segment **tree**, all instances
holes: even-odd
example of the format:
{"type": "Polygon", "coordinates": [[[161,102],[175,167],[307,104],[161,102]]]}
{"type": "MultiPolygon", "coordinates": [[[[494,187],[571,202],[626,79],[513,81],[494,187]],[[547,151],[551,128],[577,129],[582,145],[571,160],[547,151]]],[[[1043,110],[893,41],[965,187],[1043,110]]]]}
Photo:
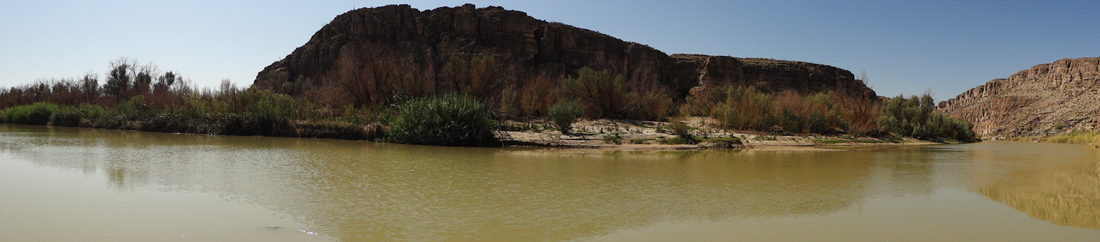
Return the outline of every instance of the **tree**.
{"type": "Polygon", "coordinates": [[[124,100],[130,94],[132,78],[131,76],[136,64],[134,59],[120,58],[110,63],[106,82],[103,87],[105,94],[115,98],[118,100],[124,100]]]}
{"type": "Polygon", "coordinates": [[[618,117],[621,115],[620,110],[624,104],[625,94],[624,79],[620,74],[614,77],[607,71],[595,71],[586,67],[580,69],[577,77],[571,77],[563,80],[562,87],[570,94],[590,104],[598,110],[600,116],[609,117],[618,117]]]}

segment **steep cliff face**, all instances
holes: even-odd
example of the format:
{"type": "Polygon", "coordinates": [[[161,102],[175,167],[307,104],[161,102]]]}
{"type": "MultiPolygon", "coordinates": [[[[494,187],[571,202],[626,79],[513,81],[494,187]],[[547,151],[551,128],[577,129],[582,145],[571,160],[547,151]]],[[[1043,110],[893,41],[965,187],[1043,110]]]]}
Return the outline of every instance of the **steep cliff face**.
{"type": "Polygon", "coordinates": [[[1026,135],[1044,135],[1062,133],[1080,129],[1095,130],[1100,129],[1100,58],[1082,58],[1078,59],[1063,59],[1050,64],[1037,65],[1027,70],[1021,71],[1005,79],[996,79],[969,90],[949,100],[939,103],[939,110],[946,114],[973,122],[976,132],[988,138],[999,138],[1026,135]]]}
{"type": "Polygon", "coordinates": [[[670,56],[646,45],[624,41],[604,34],[559,23],[547,22],[530,17],[524,12],[506,10],[500,7],[477,8],[473,5],[468,4],[458,7],[445,7],[421,11],[404,4],[354,10],[340,15],[320,30],[304,45],[296,49],[285,58],[266,67],[258,75],[252,87],[262,89],[275,88],[288,83],[299,86],[303,83],[316,86],[335,79],[337,63],[343,55],[354,55],[361,52],[348,51],[349,47],[361,47],[371,42],[370,48],[384,48],[414,56],[421,62],[422,70],[439,71],[450,56],[491,54],[503,58],[502,62],[515,66],[514,76],[542,75],[559,78],[575,74],[578,69],[587,67],[623,75],[629,80],[644,78],[654,78],[678,97],[686,96],[692,88],[699,86],[768,82],[771,87],[780,90],[792,89],[802,92],[812,92],[843,88],[874,98],[874,91],[854,79],[850,72],[834,67],[807,63],[769,60],[765,66],[754,59],[743,65],[744,60],[725,56],[679,55],[670,56]]]}

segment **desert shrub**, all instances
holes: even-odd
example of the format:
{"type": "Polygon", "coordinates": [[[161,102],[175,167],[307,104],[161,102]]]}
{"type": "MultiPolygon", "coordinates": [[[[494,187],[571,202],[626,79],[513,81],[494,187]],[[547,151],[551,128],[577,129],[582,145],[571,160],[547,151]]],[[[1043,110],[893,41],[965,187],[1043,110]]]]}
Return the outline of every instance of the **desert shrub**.
{"type": "Polygon", "coordinates": [[[725,101],[728,88],[728,86],[724,87],[713,87],[697,93],[686,97],[684,104],[681,105],[679,111],[682,116],[704,116],[713,115],[713,112],[716,111],[716,104],[720,103],[725,101]]]}
{"type": "Polygon", "coordinates": [[[780,129],[787,132],[825,134],[838,132],[845,132],[855,135],[875,134],[878,130],[876,121],[879,116],[879,104],[874,100],[861,96],[849,95],[842,92],[829,91],[805,95],[790,91],[778,93],[766,93],[766,85],[759,84],[752,86],[727,87],[721,94],[712,90],[705,92],[698,92],[698,96],[688,97],[687,102],[680,107],[680,113],[687,115],[707,114],[719,121],[723,128],[748,130],[773,131],[780,129]],[[721,98],[714,105],[700,100],[711,100],[721,98]]]}
{"type": "Polygon", "coordinates": [[[687,143],[693,144],[698,142],[691,134],[691,127],[684,123],[680,121],[673,121],[669,126],[669,130],[680,139],[684,140],[686,144],[687,143]]]}
{"type": "Polygon", "coordinates": [[[595,108],[596,114],[601,117],[616,118],[621,117],[623,108],[626,98],[626,92],[624,84],[624,79],[621,75],[613,76],[607,71],[597,71],[587,68],[580,68],[578,77],[570,77],[563,80],[562,87],[568,94],[579,99],[595,108]]]}
{"type": "Polygon", "coordinates": [[[607,134],[603,136],[603,141],[608,144],[614,144],[621,145],[623,142],[623,138],[620,134],[616,133],[611,133],[613,134],[607,134]]]}
{"type": "Polygon", "coordinates": [[[808,129],[810,133],[824,134],[829,132],[829,120],[820,112],[812,112],[806,120],[807,124],[806,128],[808,129]]]}
{"type": "Polygon", "coordinates": [[[465,59],[453,56],[449,59],[443,69],[442,74],[443,79],[454,87],[456,91],[483,100],[487,100],[491,98],[504,87],[506,77],[510,75],[508,65],[497,60],[493,55],[484,54],[465,59]]]}
{"type": "Polygon", "coordinates": [[[145,119],[154,114],[154,108],[146,103],[143,96],[138,95],[131,98],[120,103],[111,110],[112,111],[111,115],[130,120],[140,120],[145,119]]]}
{"type": "Polygon", "coordinates": [[[674,104],[672,98],[662,90],[654,88],[652,89],[640,90],[636,92],[630,92],[626,94],[626,101],[624,113],[626,118],[638,120],[661,120],[667,118],[673,111],[674,104]]]}
{"type": "Polygon", "coordinates": [[[184,114],[177,112],[159,112],[149,116],[147,119],[141,120],[141,125],[136,129],[143,131],[170,132],[195,132],[190,125],[191,119],[187,118],[184,114]]]}
{"type": "Polygon", "coordinates": [[[535,78],[529,79],[525,85],[519,89],[516,100],[518,103],[517,108],[520,113],[525,116],[536,116],[548,114],[550,106],[558,99],[558,92],[554,91],[556,84],[549,79],[541,76],[536,76],[535,78]]]}
{"type": "Polygon", "coordinates": [[[45,102],[39,102],[28,105],[15,106],[7,109],[5,113],[5,120],[12,123],[23,124],[45,125],[50,121],[50,117],[59,110],[58,105],[45,102]]]}
{"type": "Polygon", "coordinates": [[[797,133],[802,132],[804,123],[801,116],[796,114],[790,110],[782,110],[780,117],[780,125],[784,131],[793,133],[797,133]]]}
{"type": "Polygon", "coordinates": [[[661,144],[672,145],[688,144],[692,144],[695,143],[691,141],[682,137],[674,137],[672,138],[666,138],[668,139],[662,138],[660,138],[656,141],[661,144]]]}
{"type": "Polygon", "coordinates": [[[351,140],[364,139],[373,140],[377,134],[361,125],[352,123],[344,122],[318,121],[297,121],[292,123],[290,128],[293,132],[294,136],[301,137],[324,138],[347,139],[351,140]]]}
{"type": "Polygon", "coordinates": [[[397,143],[452,146],[482,146],[491,144],[495,139],[493,132],[495,125],[491,118],[492,114],[483,102],[466,96],[454,94],[440,96],[414,99],[398,105],[397,110],[399,114],[394,120],[388,133],[389,139],[397,143]]]}
{"type": "Polygon", "coordinates": [[[84,104],[77,107],[68,106],[62,107],[50,117],[50,122],[52,125],[73,127],[80,126],[83,122],[85,124],[98,122],[104,118],[106,114],[105,109],[96,105],[84,104]]]}
{"type": "Polygon", "coordinates": [[[726,100],[717,105],[712,116],[718,120],[726,129],[738,129],[769,130],[779,122],[775,112],[775,105],[773,101],[773,95],[762,92],[756,87],[751,86],[749,87],[731,87],[727,89],[726,100]]]}
{"type": "Polygon", "coordinates": [[[572,129],[572,125],[577,119],[583,115],[583,111],[576,101],[568,100],[570,101],[560,101],[550,107],[548,114],[553,121],[556,127],[560,130],[562,134],[570,134],[572,129]]]}
{"type": "Polygon", "coordinates": [[[267,135],[267,136],[279,134],[286,131],[289,120],[285,117],[262,113],[245,112],[243,113],[228,113],[215,115],[212,120],[216,126],[220,127],[219,134],[236,135],[267,135]]]}
{"type": "Polygon", "coordinates": [[[969,122],[952,118],[938,113],[932,113],[935,109],[934,102],[930,95],[926,94],[920,97],[914,95],[908,98],[900,95],[885,102],[881,110],[881,116],[877,119],[877,124],[883,132],[892,133],[898,135],[930,140],[939,139],[952,139],[963,142],[970,142],[978,140],[969,122]]]}

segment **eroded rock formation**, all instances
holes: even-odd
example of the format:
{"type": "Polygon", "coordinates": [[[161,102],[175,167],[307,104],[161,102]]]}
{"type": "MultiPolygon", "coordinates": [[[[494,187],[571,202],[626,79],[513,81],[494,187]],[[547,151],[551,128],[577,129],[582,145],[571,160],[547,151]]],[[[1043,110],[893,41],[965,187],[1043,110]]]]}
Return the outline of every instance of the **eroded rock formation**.
{"type": "Polygon", "coordinates": [[[1053,63],[1037,65],[1027,70],[1020,71],[1006,79],[996,79],[964,92],[956,97],[938,104],[940,111],[952,116],[965,119],[974,124],[975,131],[986,138],[1000,138],[1027,135],[1045,135],[1062,133],[1080,129],[1095,130],[1100,128],[1100,58],[1061,59],[1053,63]]]}
{"type": "Polygon", "coordinates": [[[559,23],[542,21],[528,16],[524,12],[508,10],[498,7],[477,8],[473,5],[467,4],[459,7],[443,7],[422,11],[403,5],[357,9],[338,16],[320,30],[304,45],[296,49],[285,58],[268,66],[258,74],[252,87],[264,89],[285,86],[318,86],[337,77],[335,68],[342,55],[354,55],[360,52],[348,51],[350,47],[361,48],[370,42],[369,48],[386,48],[416,58],[421,70],[439,72],[450,56],[490,54],[502,58],[502,62],[516,65],[513,76],[543,75],[558,78],[575,74],[578,69],[586,67],[624,75],[628,81],[651,77],[669,90],[673,96],[681,98],[687,95],[692,88],[732,84],[750,84],[763,81],[776,90],[795,90],[801,92],[825,91],[842,88],[849,92],[875,97],[874,92],[853,77],[851,72],[830,66],[799,62],[698,55],[668,55],[646,45],[625,41],[600,33],[559,23]]]}

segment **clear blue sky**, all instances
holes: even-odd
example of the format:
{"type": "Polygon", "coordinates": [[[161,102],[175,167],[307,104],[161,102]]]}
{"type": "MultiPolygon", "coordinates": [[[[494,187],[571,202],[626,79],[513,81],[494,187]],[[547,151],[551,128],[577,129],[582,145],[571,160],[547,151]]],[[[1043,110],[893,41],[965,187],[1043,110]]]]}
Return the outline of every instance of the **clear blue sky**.
{"type": "Polygon", "coordinates": [[[881,95],[918,94],[930,88],[939,102],[995,78],[1002,78],[1032,66],[1061,59],[1100,56],[1100,1],[1045,1],[994,3],[987,1],[613,1],[348,1],[344,0],[260,1],[36,1],[0,1],[0,88],[29,83],[39,78],[78,77],[90,71],[103,76],[110,61],[124,56],[159,65],[162,71],[178,71],[201,86],[215,86],[224,78],[243,86],[250,85],[258,71],[305,43],[312,34],[337,15],[355,8],[405,3],[422,10],[471,2],[480,7],[492,5],[523,11],[536,18],[591,29],[626,40],[646,44],[668,53],[691,53],[796,60],[832,65],[857,73],[865,70],[874,89],[881,95]]]}

